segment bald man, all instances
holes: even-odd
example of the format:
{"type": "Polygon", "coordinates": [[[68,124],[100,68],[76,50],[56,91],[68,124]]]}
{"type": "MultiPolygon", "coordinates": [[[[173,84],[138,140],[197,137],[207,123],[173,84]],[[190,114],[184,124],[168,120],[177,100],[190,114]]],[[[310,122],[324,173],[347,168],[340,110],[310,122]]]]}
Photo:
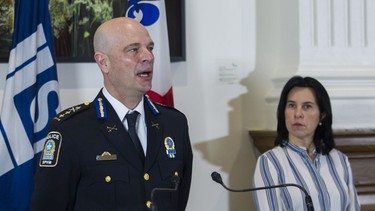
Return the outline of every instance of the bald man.
{"type": "Polygon", "coordinates": [[[154,60],[153,51],[154,44],[146,29],[138,22],[132,19],[122,17],[110,20],[102,24],[97,30],[94,37],[95,60],[103,75],[103,82],[104,86],[92,102],[74,106],[58,114],[50,124],[49,131],[38,165],[37,171],[34,178],[35,184],[31,204],[32,210],[38,211],[49,210],[82,210],[86,211],[97,210],[109,211],[114,210],[139,211],[153,210],[168,211],[180,211],[185,210],[188,200],[191,181],[192,167],[192,150],[189,137],[187,120],[184,114],[175,109],[152,102],[145,94],[152,87],[153,64],[154,60]],[[155,188],[167,188],[173,191],[159,191],[155,188]],[[131,116],[135,116],[135,123],[130,123],[131,116]],[[135,136],[131,128],[135,128],[135,136]]]}

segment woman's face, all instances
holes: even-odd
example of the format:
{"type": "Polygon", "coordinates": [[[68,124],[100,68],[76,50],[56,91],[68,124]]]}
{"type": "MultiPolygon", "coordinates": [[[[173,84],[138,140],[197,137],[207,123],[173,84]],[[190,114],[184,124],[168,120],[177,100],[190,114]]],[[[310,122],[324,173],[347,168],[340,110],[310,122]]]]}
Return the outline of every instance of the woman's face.
{"type": "Polygon", "coordinates": [[[310,144],[313,140],[314,134],[320,120],[320,112],[319,108],[317,104],[315,95],[312,89],[308,88],[300,87],[295,87],[290,90],[288,95],[285,110],[285,121],[287,129],[289,133],[289,141],[294,144],[301,146],[305,146],[305,144],[310,144]]]}

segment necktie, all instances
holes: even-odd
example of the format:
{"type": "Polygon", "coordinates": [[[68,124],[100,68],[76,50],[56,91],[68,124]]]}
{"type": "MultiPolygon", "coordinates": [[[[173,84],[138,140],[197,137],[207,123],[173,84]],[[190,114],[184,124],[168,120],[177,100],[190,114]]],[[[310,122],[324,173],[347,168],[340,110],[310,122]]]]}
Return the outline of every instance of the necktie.
{"type": "Polygon", "coordinates": [[[128,132],[136,148],[139,155],[143,162],[144,162],[145,157],[141,143],[137,134],[135,126],[136,124],[137,117],[139,113],[136,111],[134,111],[134,112],[126,114],[126,118],[128,123],[128,132]]]}

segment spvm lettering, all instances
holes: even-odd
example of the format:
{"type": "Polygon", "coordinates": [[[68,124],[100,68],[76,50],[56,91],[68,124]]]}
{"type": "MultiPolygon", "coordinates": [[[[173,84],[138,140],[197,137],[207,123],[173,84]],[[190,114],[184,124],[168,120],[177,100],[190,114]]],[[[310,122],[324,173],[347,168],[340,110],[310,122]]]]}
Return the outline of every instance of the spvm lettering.
{"type": "Polygon", "coordinates": [[[42,162],[43,165],[51,165],[52,163],[52,161],[44,160],[42,162]]]}

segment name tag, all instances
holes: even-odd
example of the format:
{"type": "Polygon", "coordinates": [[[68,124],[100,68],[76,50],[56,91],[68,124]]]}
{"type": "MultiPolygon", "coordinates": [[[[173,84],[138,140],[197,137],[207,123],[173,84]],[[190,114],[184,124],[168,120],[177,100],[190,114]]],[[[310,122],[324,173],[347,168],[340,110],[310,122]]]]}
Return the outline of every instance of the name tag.
{"type": "Polygon", "coordinates": [[[96,158],[97,161],[104,161],[113,160],[117,160],[117,155],[115,154],[112,155],[112,154],[106,151],[104,152],[100,155],[97,155],[96,158]]]}

